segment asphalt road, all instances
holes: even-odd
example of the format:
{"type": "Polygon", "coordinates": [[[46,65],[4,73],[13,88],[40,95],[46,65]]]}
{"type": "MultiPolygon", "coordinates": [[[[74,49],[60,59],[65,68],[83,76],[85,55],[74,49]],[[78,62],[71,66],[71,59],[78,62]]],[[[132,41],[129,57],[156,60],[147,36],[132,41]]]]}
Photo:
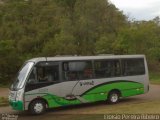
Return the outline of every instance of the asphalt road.
{"type": "MultiPolygon", "coordinates": [[[[56,119],[57,120],[59,118],[63,119],[63,115],[65,119],[67,116],[74,115],[82,115],[96,113],[96,110],[101,109],[103,109],[107,107],[107,106],[108,105],[103,102],[97,102],[99,103],[85,104],[81,105],[71,106],[60,108],[49,109],[44,115],[36,116],[32,116],[26,112],[20,112],[12,110],[12,108],[8,106],[6,107],[0,107],[0,113],[2,113],[6,114],[6,113],[14,115],[18,115],[19,119],[17,120],[33,120],[37,119],[42,120],[52,120],[56,119]]],[[[141,103],[154,100],[160,100],[160,86],[158,85],[150,85],[150,91],[146,94],[136,96],[124,99],[119,103],[117,104],[130,104],[141,103]]],[[[4,91],[2,92],[0,92],[0,96],[2,96],[2,93],[5,95],[9,92],[6,90],[6,94],[4,91]]],[[[97,113],[100,114],[106,114],[104,113],[97,113]]],[[[0,90],[2,90],[1,88],[0,90]]]]}

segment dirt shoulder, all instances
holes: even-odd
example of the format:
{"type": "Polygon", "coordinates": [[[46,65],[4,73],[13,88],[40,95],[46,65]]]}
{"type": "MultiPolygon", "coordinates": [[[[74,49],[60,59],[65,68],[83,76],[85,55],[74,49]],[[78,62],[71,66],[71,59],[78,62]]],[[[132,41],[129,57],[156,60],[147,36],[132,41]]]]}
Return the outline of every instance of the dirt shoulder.
{"type": "MultiPolygon", "coordinates": [[[[160,100],[160,94],[159,93],[160,93],[160,85],[150,85],[150,89],[149,89],[149,92],[145,94],[142,95],[140,95],[133,97],[133,98],[144,99],[144,100],[160,100]]],[[[132,98],[132,97],[131,98],[132,98]]]]}
{"type": "Polygon", "coordinates": [[[9,88],[0,88],[0,97],[8,97],[9,92],[9,88]]]}

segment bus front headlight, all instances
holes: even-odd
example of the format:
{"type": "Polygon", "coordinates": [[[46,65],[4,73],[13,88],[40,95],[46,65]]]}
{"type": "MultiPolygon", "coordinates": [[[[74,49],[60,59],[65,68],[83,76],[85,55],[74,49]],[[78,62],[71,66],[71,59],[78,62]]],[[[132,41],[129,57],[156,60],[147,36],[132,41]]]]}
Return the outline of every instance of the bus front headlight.
{"type": "Polygon", "coordinates": [[[17,101],[22,101],[23,99],[23,92],[24,92],[22,88],[21,90],[17,91],[16,100],[17,101]]]}

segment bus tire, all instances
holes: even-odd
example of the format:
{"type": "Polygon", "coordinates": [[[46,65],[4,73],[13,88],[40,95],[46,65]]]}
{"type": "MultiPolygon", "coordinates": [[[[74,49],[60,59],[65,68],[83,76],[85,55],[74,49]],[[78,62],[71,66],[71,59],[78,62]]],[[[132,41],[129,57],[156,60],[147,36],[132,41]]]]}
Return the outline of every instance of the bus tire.
{"type": "Polygon", "coordinates": [[[120,92],[118,91],[113,91],[109,92],[109,93],[107,101],[111,104],[115,104],[119,102],[120,96],[120,92]]]}
{"type": "Polygon", "coordinates": [[[34,102],[33,100],[29,106],[29,112],[34,115],[38,115],[43,114],[46,110],[46,103],[42,100],[34,100],[34,102]]]}

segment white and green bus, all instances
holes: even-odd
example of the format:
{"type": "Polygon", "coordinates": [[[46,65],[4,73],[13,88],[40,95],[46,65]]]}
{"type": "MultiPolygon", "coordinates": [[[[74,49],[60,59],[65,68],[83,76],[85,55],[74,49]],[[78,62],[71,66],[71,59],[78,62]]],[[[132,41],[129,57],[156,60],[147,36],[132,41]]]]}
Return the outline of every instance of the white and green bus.
{"type": "Polygon", "coordinates": [[[48,108],[52,108],[56,107],[72,105],[84,103],[88,103],[98,101],[107,101],[110,103],[117,103],[121,97],[122,98],[142,94],[149,92],[149,81],[147,64],[146,59],[144,55],[109,55],[107,56],[83,56],[61,57],[48,57],[36,58],[26,61],[22,68],[20,70],[18,74],[16,79],[12,85],[10,89],[9,102],[13,109],[18,110],[29,110],[33,114],[40,114],[44,112],[48,108]]]}

